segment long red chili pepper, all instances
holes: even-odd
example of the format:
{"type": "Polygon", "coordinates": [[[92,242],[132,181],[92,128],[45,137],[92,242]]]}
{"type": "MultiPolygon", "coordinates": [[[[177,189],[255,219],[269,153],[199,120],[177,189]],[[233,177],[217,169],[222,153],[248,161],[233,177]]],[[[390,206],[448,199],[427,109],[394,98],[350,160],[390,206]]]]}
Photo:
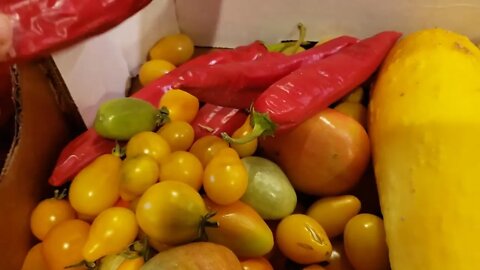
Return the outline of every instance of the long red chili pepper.
{"type": "Polygon", "coordinates": [[[253,129],[250,134],[242,138],[234,139],[225,134],[221,134],[226,140],[232,143],[245,143],[261,135],[267,135],[288,130],[301,123],[321,110],[326,108],[368,79],[378,67],[401,34],[397,32],[387,31],[363,40],[344,49],[337,53],[314,64],[307,65],[286,76],[275,83],[260,95],[253,105],[252,119],[253,129]]]}
{"type": "Polygon", "coordinates": [[[13,50],[9,56],[11,61],[16,60],[24,60],[39,56],[68,45],[85,38],[105,31],[115,26],[137,12],[151,2],[151,0],[111,0],[107,1],[91,0],[70,0],[66,1],[60,0],[42,1],[20,0],[2,0],[0,6],[0,12],[7,14],[11,19],[13,27],[13,50]]]}
{"type": "Polygon", "coordinates": [[[183,69],[176,72],[174,77],[163,77],[146,86],[147,89],[154,88],[158,90],[149,93],[154,93],[159,91],[165,91],[169,88],[177,88],[189,92],[204,102],[234,108],[248,108],[259,95],[274,82],[289,74],[303,65],[307,65],[334,54],[346,47],[357,42],[357,39],[349,36],[342,36],[329,41],[321,45],[291,56],[287,56],[281,53],[272,52],[254,61],[232,62],[220,65],[212,65],[207,68],[200,66],[193,68],[187,70],[183,69]]]}
{"type": "MultiPolygon", "coordinates": [[[[49,179],[49,183],[54,186],[61,186],[71,179],[82,169],[100,155],[111,152],[115,144],[114,141],[103,138],[98,135],[93,128],[90,128],[65,146],[60,155],[49,179]]],[[[238,47],[232,50],[228,50],[218,51],[203,55],[193,59],[174,70],[170,73],[162,77],[156,83],[158,87],[161,81],[165,85],[169,86],[171,81],[175,78],[177,72],[198,66],[203,66],[226,63],[233,61],[251,61],[259,58],[268,53],[267,49],[260,42],[254,42],[248,45],[238,47]]],[[[209,123],[212,127],[214,123],[219,126],[211,128],[217,128],[219,132],[228,132],[231,130],[230,125],[235,126],[238,120],[234,120],[242,117],[242,112],[235,110],[233,115],[226,109],[217,110],[216,108],[212,108],[214,117],[211,119],[219,119],[219,121],[209,123]],[[225,127],[220,126],[222,119],[231,119],[232,122],[225,122],[225,127]]],[[[151,102],[154,106],[158,106],[159,100],[168,88],[154,88],[146,86],[137,92],[132,96],[151,102]]],[[[201,111],[205,114],[209,113],[206,108],[201,111]]],[[[200,118],[197,118],[196,123],[201,123],[200,118]]]]}
{"type": "Polygon", "coordinates": [[[242,110],[234,108],[226,107],[210,104],[206,104],[200,108],[194,120],[190,123],[194,129],[195,135],[195,139],[208,135],[219,135],[223,133],[231,134],[243,124],[248,116],[247,113],[242,110]]]}

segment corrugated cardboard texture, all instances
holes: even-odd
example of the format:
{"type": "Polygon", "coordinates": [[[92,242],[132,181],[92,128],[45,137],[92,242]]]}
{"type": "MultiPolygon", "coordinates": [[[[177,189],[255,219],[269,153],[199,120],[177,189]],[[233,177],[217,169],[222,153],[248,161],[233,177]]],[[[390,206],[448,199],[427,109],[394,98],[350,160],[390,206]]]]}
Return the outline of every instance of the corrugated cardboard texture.
{"type": "Polygon", "coordinates": [[[71,125],[58,105],[49,80],[42,68],[36,63],[18,65],[18,73],[15,92],[21,106],[17,116],[19,124],[14,144],[11,150],[0,180],[0,212],[3,217],[0,223],[0,270],[20,269],[24,258],[34,239],[30,232],[29,225],[30,214],[35,205],[50,192],[47,182],[48,178],[60,151],[71,135],[71,125]]]}

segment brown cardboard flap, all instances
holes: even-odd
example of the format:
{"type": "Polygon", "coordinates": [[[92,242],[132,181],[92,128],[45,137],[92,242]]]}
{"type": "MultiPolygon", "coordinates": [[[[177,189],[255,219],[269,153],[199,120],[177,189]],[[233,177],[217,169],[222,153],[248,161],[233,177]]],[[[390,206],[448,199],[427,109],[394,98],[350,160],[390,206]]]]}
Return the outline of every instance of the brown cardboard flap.
{"type": "Polygon", "coordinates": [[[51,191],[48,185],[47,180],[59,153],[70,137],[71,131],[71,126],[65,115],[57,104],[57,99],[50,82],[44,71],[38,63],[25,63],[17,66],[16,89],[15,93],[19,102],[20,107],[17,115],[18,127],[15,139],[0,178],[0,212],[4,217],[0,223],[0,246],[2,250],[0,253],[1,269],[20,269],[25,255],[35,240],[30,232],[29,223],[30,214],[35,205],[51,191]]]}

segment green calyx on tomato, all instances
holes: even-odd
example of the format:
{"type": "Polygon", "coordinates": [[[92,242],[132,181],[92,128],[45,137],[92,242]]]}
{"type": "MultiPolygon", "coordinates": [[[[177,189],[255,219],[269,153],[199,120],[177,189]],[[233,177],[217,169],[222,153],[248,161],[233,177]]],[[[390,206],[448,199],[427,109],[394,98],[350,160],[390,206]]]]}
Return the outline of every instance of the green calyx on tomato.
{"type": "Polygon", "coordinates": [[[199,233],[198,239],[195,241],[208,241],[208,237],[206,232],[206,228],[218,228],[219,226],[218,222],[214,221],[210,221],[212,220],[210,219],[216,215],[216,212],[210,212],[203,216],[202,218],[199,226],[199,230],[198,235],[199,233]]]}
{"type": "Polygon", "coordinates": [[[230,144],[244,144],[254,140],[255,139],[262,136],[266,136],[273,135],[276,129],[276,125],[270,118],[267,113],[260,113],[253,110],[251,112],[251,122],[252,130],[247,134],[241,137],[233,138],[226,133],[225,132],[221,133],[222,138],[230,144]]]}

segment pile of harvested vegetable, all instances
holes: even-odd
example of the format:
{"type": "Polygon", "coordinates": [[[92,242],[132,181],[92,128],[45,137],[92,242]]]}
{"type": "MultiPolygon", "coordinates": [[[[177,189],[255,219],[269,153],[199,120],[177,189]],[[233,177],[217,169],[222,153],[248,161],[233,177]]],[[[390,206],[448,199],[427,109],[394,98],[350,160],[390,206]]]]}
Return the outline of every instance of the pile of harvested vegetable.
{"type": "MultiPolygon", "coordinates": [[[[467,179],[474,177],[467,168],[474,158],[468,154],[456,161],[465,170],[460,175],[457,169],[446,169],[456,150],[449,145],[459,144],[464,152],[475,136],[465,135],[467,141],[454,143],[454,133],[463,131],[477,114],[471,96],[478,96],[478,56],[480,52],[464,37],[442,30],[427,30],[410,35],[397,43],[400,33],[382,32],[364,39],[343,36],[313,45],[303,40],[305,30],[300,26],[300,40],[265,46],[260,41],[228,50],[216,50],[193,58],[194,45],[187,35],[179,34],[164,37],[151,49],[148,58],[139,71],[140,90],[128,97],[109,100],[99,107],[94,126],[65,146],[49,181],[50,185],[69,190],[40,202],[31,215],[31,230],[40,241],[31,250],[25,260],[23,269],[100,269],[105,270],[148,269],[354,269],[358,270],[457,269],[459,254],[442,252],[446,245],[462,245],[448,228],[461,223],[461,229],[474,229],[480,222],[465,225],[469,219],[454,209],[473,203],[477,189],[472,191],[464,185],[447,193],[455,203],[451,208],[438,206],[450,184],[451,174],[467,179]],[[448,87],[457,88],[460,74],[472,80],[462,84],[462,92],[477,91],[463,96],[461,103],[452,103],[448,87]],[[441,126],[445,119],[457,121],[461,119],[456,132],[441,126]],[[453,65],[462,71],[451,72],[452,67],[443,63],[449,57],[465,65],[453,65]],[[380,212],[372,166],[376,173],[383,216],[380,212]],[[463,202],[455,197],[455,190],[465,192],[463,202]],[[441,72],[443,77],[423,76],[428,72],[441,72]],[[443,268],[439,262],[451,260],[450,268],[443,268]],[[435,230],[431,220],[442,222],[435,230]],[[449,259],[437,260],[442,253],[449,259]]],[[[461,240],[472,244],[476,238],[461,240]]]]}

